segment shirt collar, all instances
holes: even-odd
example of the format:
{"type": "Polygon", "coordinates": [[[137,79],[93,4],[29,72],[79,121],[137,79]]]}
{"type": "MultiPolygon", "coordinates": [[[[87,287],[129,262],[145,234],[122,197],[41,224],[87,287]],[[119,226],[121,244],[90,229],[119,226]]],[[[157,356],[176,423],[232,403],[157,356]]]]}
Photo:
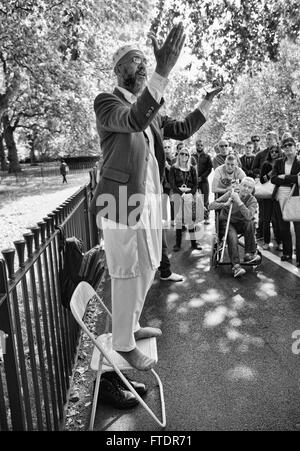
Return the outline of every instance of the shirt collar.
{"type": "Polygon", "coordinates": [[[117,88],[124,96],[127,101],[132,104],[136,102],[137,98],[136,96],[126,89],[122,87],[118,86],[117,87],[117,88]]]}

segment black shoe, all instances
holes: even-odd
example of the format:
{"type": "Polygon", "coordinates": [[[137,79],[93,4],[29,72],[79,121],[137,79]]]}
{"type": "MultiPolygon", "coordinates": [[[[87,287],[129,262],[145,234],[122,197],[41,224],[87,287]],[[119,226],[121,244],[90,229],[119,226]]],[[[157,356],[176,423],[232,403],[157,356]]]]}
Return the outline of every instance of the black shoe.
{"type": "Polygon", "coordinates": [[[105,378],[101,378],[99,390],[98,400],[103,403],[111,405],[119,409],[127,409],[137,406],[138,402],[134,395],[128,390],[124,390],[120,387],[111,381],[105,378]]]}
{"type": "MultiPolygon", "coordinates": [[[[112,382],[122,389],[129,390],[125,383],[123,381],[118,375],[116,372],[106,372],[108,373],[104,373],[102,377],[112,382]]],[[[147,388],[145,384],[141,382],[135,381],[133,380],[125,374],[123,373],[126,379],[130,382],[132,386],[140,396],[144,396],[147,392],[147,388]]]]}
{"type": "Polygon", "coordinates": [[[281,261],[285,261],[290,262],[292,261],[292,256],[287,255],[283,255],[281,258],[281,261]]]}
{"type": "Polygon", "coordinates": [[[177,252],[182,248],[180,246],[176,245],[173,246],[173,251],[176,252],[177,252]]]}

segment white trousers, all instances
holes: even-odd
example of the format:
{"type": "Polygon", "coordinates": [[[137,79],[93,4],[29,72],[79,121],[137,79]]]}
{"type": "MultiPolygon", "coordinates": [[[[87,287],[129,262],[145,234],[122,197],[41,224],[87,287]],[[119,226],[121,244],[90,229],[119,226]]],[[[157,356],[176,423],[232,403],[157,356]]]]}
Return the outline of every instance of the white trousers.
{"type": "Polygon", "coordinates": [[[147,293],[150,288],[154,278],[156,270],[149,269],[148,271],[138,276],[126,279],[122,278],[111,278],[112,314],[112,342],[114,350],[126,352],[133,350],[136,346],[134,335],[134,332],[140,329],[139,321],[147,293]]]}

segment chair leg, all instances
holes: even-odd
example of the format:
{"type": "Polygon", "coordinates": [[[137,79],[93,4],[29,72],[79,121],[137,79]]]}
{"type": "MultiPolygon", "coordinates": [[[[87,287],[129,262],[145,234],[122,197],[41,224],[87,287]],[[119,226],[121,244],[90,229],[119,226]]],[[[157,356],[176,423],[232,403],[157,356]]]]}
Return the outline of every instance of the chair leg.
{"type": "Polygon", "coordinates": [[[96,411],[98,398],[100,384],[102,373],[103,354],[100,354],[99,364],[99,368],[97,374],[95,386],[93,399],[92,408],[89,426],[89,431],[93,431],[95,418],[96,411]]]}
{"type": "Polygon", "coordinates": [[[166,426],[166,420],[165,403],[164,396],[163,387],[162,383],[158,375],[153,368],[151,371],[156,379],[158,383],[159,388],[161,405],[162,419],[161,426],[164,427],[166,426]]]}
{"type": "Polygon", "coordinates": [[[166,425],[165,402],[164,401],[163,387],[160,379],[156,372],[152,369],[151,370],[151,371],[155,377],[158,383],[159,387],[161,402],[162,417],[162,421],[159,420],[159,419],[149,407],[132,386],[128,380],[127,380],[119,369],[119,368],[114,365],[113,366],[113,367],[117,373],[121,378],[128,388],[135,396],[138,401],[142,406],[149,414],[158,424],[160,426],[161,426],[163,429],[166,425]]]}

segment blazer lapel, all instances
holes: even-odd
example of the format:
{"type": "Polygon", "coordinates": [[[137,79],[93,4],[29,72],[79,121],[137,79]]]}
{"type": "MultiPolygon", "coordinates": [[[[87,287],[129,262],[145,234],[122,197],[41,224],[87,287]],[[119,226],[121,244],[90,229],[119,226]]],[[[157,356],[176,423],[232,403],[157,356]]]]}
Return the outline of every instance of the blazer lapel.
{"type": "Polygon", "coordinates": [[[299,170],[300,172],[299,164],[297,158],[298,157],[295,157],[291,170],[291,174],[294,175],[298,174],[299,170]]]}
{"type": "Polygon", "coordinates": [[[155,119],[150,125],[151,130],[153,134],[154,139],[154,143],[155,155],[159,166],[160,176],[162,177],[164,173],[165,161],[165,153],[163,149],[162,135],[161,134],[160,130],[157,125],[155,119]]]}

